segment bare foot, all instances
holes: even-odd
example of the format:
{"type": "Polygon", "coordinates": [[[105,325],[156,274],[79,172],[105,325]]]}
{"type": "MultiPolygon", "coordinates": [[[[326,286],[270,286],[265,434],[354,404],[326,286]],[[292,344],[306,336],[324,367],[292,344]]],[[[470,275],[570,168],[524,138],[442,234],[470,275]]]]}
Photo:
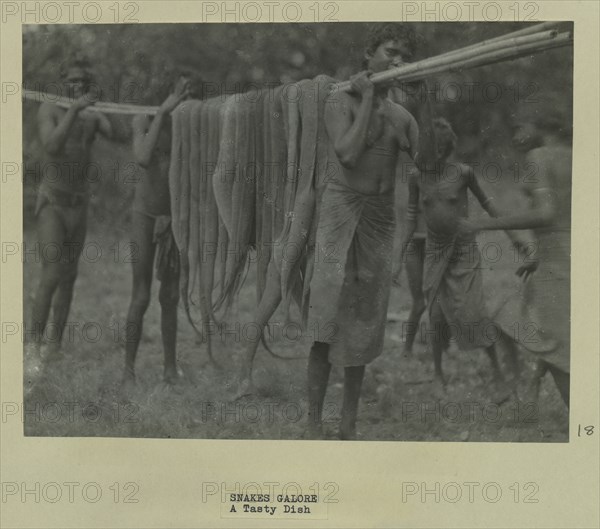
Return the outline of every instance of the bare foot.
{"type": "Polygon", "coordinates": [[[433,382],[432,389],[432,393],[433,397],[437,400],[441,400],[447,397],[447,382],[444,376],[436,376],[433,382]]]}
{"type": "Polygon", "coordinates": [[[256,393],[256,389],[250,377],[242,377],[239,382],[234,396],[232,400],[235,401],[247,396],[250,396],[256,393]]]}
{"type": "Polygon", "coordinates": [[[306,427],[301,436],[301,439],[308,440],[322,440],[326,439],[322,424],[316,424],[309,420],[307,423],[306,427]]]}
{"type": "Polygon", "coordinates": [[[61,361],[65,357],[59,343],[53,342],[48,345],[45,357],[45,359],[48,363],[61,361]]]}
{"type": "Polygon", "coordinates": [[[43,364],[41,358],[40,348],[38,344],[29,344],[25,346],[24,353],[23,375],[24,381],[24,388],[26,392],[30,392],[33,388],[41,376],[43,368],[43,364]]]}
{"type": "Polygon", "coordinates": [[[357,439],[356,428],[355,426],[349,427],[340,426],[339,436],[340,440],[355,440],[357,439]]]}
{"type": "Polygon", "coordinates": [[[123,375],[121,383],[120,391],[124,398],[128,398],[136,388],[136,378],[134,372],[125,368],[123,375]]]}
{"type": "Polygon", "coordinates": [[[502,379],[495,379],[490,386],[490,400],[493,404],[500,405],[508,401],[515,392],[514,386],[508,383],[502,379]]]}
{"type": "Polygon", "coordinates": [[[163,376],[163,380],[165,384],[170,385],[175,385],[181,382],[184,379],[183,372],[178,368],[174,366],[172,367],[165,367],[163,376]]]}

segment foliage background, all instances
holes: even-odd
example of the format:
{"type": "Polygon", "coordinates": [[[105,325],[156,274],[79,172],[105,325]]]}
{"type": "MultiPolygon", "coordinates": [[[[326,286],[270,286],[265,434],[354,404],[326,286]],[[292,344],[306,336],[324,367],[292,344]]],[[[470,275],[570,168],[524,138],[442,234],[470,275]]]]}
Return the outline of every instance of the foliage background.
{"type": "MultiPolygon", "coordinates": [[[[83,55],[91,60],[104,100],[142,104],[159,104],[157,86],[172,67],[183,67],[196,70],[204,81],[217,84],[227,91],[240,91],[250,83],[276,83],[302,79],[324,73],[344,80],[361,67],[364,40],[368,27],[365,23],[316,24],[193,24],[51,25],[23,26],[23,83],[27,88],[52,91],[53,83],[58,83],[61,63],[73,55],[83,55]]],[[[513,173],[508,169],[517,157],[510,145],[510,116],[521,105],[536,105],[541,113],[550,105],[564,116],[565,128],[572,124],[572,89],[573,69],[572,48],[563,48],[522,59],[429,79],[430,88],[437,89],[436,111],[450,120],[459,137],[457,153],[466,162],[483,164],[491,160],[503,167],[502,184],[509,185],[513,173]]],[[[125,173],[130,169],[130,117],[111,118],[118,132],[117,143],[98,142],[94,154],[95,161],[103,168],[101,185],[96,186],[91,213],[98,222],[120,227],[126,226],[133,188],[125,173]]],[[[421,23],[416,25],[422,40],[417,59],[441,53],[525,27],[523,23],[421,23]]],[[[39,155],[36,125],[37,104],[26,102],[24,106],[24,157],[27,169],[25,183],[25,223],[30,222],[39,155]]]]}
{"type": "MultiPolygon", "coordinates": [[[[260,406],[263,418],[258,423],[201,418],[202,404],[226,402],[243,355],[244,340],[214,336],[218,360],[226,369],[218,372],[208,365],[206,352],[180,311],[177,358],[187,380],[177,392],[160,386],[162,355],[159,306],[155,294],[147,313],[137,365],[138,387],[125,403],[137,410],[133,422],[115,419],[114,411],[124,404],[118,387],[125,353],[115,330],[122,332],[130,297],[131,267],[126,245],[129,234],[129,208],[134,188],[131,176],[130,117],[111,118],[118,132],[117,142],[96,141],[92,158],[102,169],[103,178],[95,185],[88,226],[88,240],[105,249],[99,261],[82,259],[69,320],[76,322],[96,322],[104,332],[98,341],[84,340],[79,333],[65,344],[65,359],[48,368],[47,376],[25,400],[28,410],[48,402],[95,403],[103,412],[101,419],[93,423],[85,420],[48,422],[27,414],[25,435],[298,439],[304,423],[281,419],[265,421],[267,404],[305,403],[305,361],[277,362],[261,349],[257,355],[255,378],[261,393],[248,404],[260,406]]],[[[59,81],[60,64],[73,53],[83,53],[92,60],[105,100],[156,105],[154,88],[167,68],[180,65],[200,71],[204,80],[235,90],[246,83],[286,82],[325,73],[343,79],[360,68],[366,24],[328,24],[226,25],[168,24],[139,25],[23,26],[23,82],[26,87],[42,91],[59,81]]],[[[515,416],[514,402],[503,406],[498,420],[423,421],[419,416],[407,421],[399,403],[433,404],[431,383],[433,366],[424,342],[418,339],[413,357],[400,354],[404,324],[412,301],[404,278],[402,287],[393,290],[390,307],[399,320],[388,322],[384,354],[369,366],[363,386],[358,430],[361,439],[424,441],[567,441],[569,416],[549,376],[543,381],[540,414],[515,416]]],[[[505,204],[518,208],[517,184],[510,168],[519,158],[510,145],[511,114],[522,105],[534,105],[538,112],[562,112],[567,130],[572,124],[572,49],[561,49],[519,60],[428,80],[431,87],[439,86],[436,111],[449,118],[459,137],[457,153],[463,161],[480,164],[493,163],[503,168],[499,181],[483,183],[505,204]],[[502,94],[493,102],[483,96],[486,85],[502,94]],[[468,83],[480,84],[469,98],[468,83]]],[[[452,349],[444,359],[444,368],[450,379],[448,401],[488,403],[491,371],[483,351],[468,353],[452,349]]],[[[521,23],[427,24],[418,24],[423,40],[420,57],[428,57],[521,28],[521,23]]],[[[33,205],[40,168],[36,121],[37,103],[23,102],[23,140],[26,169],[24,191],[24,242],[34,245],[33,205]]],[[[484,258],[482,266],[487,300],[496,303],[520,285],[514,274],[516,266],[505,235],[482,234],[480,244],[502,245],[501,261],[484,258]]],[[[228,323],[251,322],[256,304],[253,274],[249,275],[228,323]]],[[[41,262],[28,253],[24,265],[24,312],[29,315],[41,262]]],[[[332,437],[342,395],[342,370],[333,370],[325,408],[334,411],[326,426],[332,437]]],[[[286,357],[308,352],[309,340],[275,340],[274,347],[286,357]]],[[[274,320],[285,321],[281,309],[274,320]]],[[[400,204],[406,197],[399,185],[400,204]]]]}

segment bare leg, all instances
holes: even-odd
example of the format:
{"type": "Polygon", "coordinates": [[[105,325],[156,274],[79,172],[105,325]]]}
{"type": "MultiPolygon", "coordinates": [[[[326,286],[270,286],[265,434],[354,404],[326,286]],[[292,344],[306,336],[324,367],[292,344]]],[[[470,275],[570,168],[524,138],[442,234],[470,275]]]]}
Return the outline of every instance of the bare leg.
{"type": "Polygon", "coordinates": [[[507,355],[509,364],[515,380],[515,385],[520,378],[521,374],[521,369],[519,359],[519,355],[517,347],[515,343],[510,336],[502,332],[499,337],[498,345],[500,345],[507,355]]]}
{"type": "Polygon", "coordinates": [[[39,246],[42,262],[41,275],[35,296],[32,313],[32,327],[26,334],[27,342],[33,344],[39,351],[45,332],[53,297],[61,281],[64,266],[61,262],[62,253],[64,250],[65,230],[61,220],[52,207],[48,205],[41,210],[38,215],[38,232],[39,246]]]}
{"type": "Polygon", "coordinates": [[[65,235],[64,227],[58,215],[51,206],[47,205],[39,211],[37,219],[38,242],[42,264],[40,279],[36,291],[32,309],[31,326],[25,333],[24,362],[23,366],[25,390],[30,392],[42,371],[41,346],[45,332],[53,297],[61,281],[62,265],[60,261],[65,235]]]}
{"type": "Polygon", "coordinates": [[[564,402],[569,409],[570,405],[570,374],[552,365],[546,364],[551,373],[554,379],[556,385],[559,391],[564,402]]]}
{"type": "Polygon", "coordinates": [[[73,296],[74,285],[77,277],[78,269],[78,264],[85,240],[86,232],[86,224],[84,219],[69,243],[68,252],[66,248],[63,256],[61,278],[54,298],[53,307],[53,317],[56,328],[56,336],[51,345],[50,354],[54,356],[58,356],[60,351],[64,329],[66,324],[73,296]]]}
{"type": "Polygon", "coordinates": [[[49,341],[48,355],[49,359],[57,359],[61,357],[61,348],[63,331],[66,324],[72,300],[74,287],[77,271],[77,264],[73,266],[64,266],[60,281],[53,300],[53,322],[55,331],[49,341]]]}
{"type": "Polygon", "coordinates": [[[138,259],[133,259],[133,282],[132,297],[127,317],[126,328],[126,355],[124,377],[124,381],[135,381],[135,361],[141,337],[144,315],[150,302],[150,297],[153,269],[153,262],[155,251],[155,245],[152,241],[154,225],[154,220],[134,211],[132,218],[132,243],[138,251],[138,259]]]}
{"type": "Polygon", "coordinates": [[[248,342],[244,355],[243,362],[240,374],[238,387],[235,398],[240,398],[253,392],[252,381],[252,368],[254,359],[261,337],[264,332],[265,327],[280,303],[282,298],[281,293],[281,288],[280,275],[275,265],[274,260],[270,262],[268,271],[266,287],[255,314],[255,321],[256,327],[260,329],[261,333],[248,342]]]}
{"type": "Polygon", "coordinates": [[[323,434],[322,429],[322,411],[331,369],[331,365],[328,360],[328,355],[329,345],[322,342],[314,342],[310,352],[308,366],[307,378],[308,388],[308,407],[309,405],[307,428],[308,433],[311,438],[322,438],[323,434]]]}
{"type": "Polygon", "coordinates": [[[342,410],[342,415],[340,429],[340,439],[345,440],[352,440],[356,439],[356,423],[360,393],[365,371],[365,366],[356,366],[354,367],[346,367],[345,371],[344,394],[342,410]]]}
{"type": "Polygon", "coordinates": [[[430,316],[430,323],[429,344],[433,354],[435,377],[437,385],[445,387],[447,382],[443,374],[442,365],[442,355],[447,341],[445,338],[448,328],[445,317],[438,302],[433,304],[430,316]]]}
{"type": "Polygon", "coordinates": [[[411,311],[408,319],[406,323],[406,327],[404,353],[411,355],[414,342],[418,329],[419,322],[426,307],[425,300],[422,288],[423,284],[424,249],[425,243],[425,239],[412,239],[406,253],[406,270],[409,288],[411,293],[412,301],[411,311]]]}
{"type": "Polygon", "coordinates": [[[491,363],[494,376],[494,380],[497,382],[504,382],[504,377],[502,371],[499,364],[495,344],[493,344],[485,348],[485,350],[489,358],[491,363]]]}
{"type": "Polygon", "coordinates": [[[175,383],[179,378],[176,362],[177,317],[177,310],[179,298],[179,273],[176,273],[171,277],[164,278],[161,284],[159,294],[159,300],[161,307],[161,330],[164,354],[164,381],[167,383],[175,383]]]}
{"type": "Polygon", "coordinates": [[[532,381],[531,382],[526,400],[529,400],[537,406],[539,401],[539,396],[541,381],[544,376],[548,370],[548,365],[544,362],[538,360],[535,365],[535,369],[532,381]]]}

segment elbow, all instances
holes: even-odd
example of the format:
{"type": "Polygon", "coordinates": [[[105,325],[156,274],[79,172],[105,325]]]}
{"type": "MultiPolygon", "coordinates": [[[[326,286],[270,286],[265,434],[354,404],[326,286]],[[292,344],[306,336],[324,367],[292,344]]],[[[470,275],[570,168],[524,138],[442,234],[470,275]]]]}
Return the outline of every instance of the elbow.
{"type": "Polygon", "coordinates": [[[135,162],[141,167],[145,169],[149,166],[150,162],[150,161],[149,157],[144,156],[136,154],[134,158],[135,158],[135,162]]]}
{"type": "Polygon", "coordinates": [[[540,224],[544,226],[548,226],[552,225],[555,219],[556,215],[554,208],[545,208],[540,211],[539,220],[540,224]]]}
{"type": "Polygon", "coordinates": [[[343,157],[338,157],[341,165],[345,168],[348,169],[353,169],[356,167],[357,163],[356,157],[352,156],[347,156],[343,157]]]}
{"type": "Polygon", "coordinates": [[[358,160],[358,152],[349,152],[348,150],[335,148],[335,151],[339,161],[342,166],[347,169],[353,169],[356,167],[358,160]]]}
{"type": "Polygon", "coordinates": [[[42,142],[42,143],[44,150],[49,154],[54,155],[58,154],[60,149],[58,144],[57,143],[57,142],[50,140],[46,140],[48,141],[42,142]]]}
{"type": "Polygon", "coordinates": [[[134,149],[134,159],[137,164],[141,167],[145,169],[150,165],[150,157],[148,154],[141,152],[136,149],[134,149]]]}

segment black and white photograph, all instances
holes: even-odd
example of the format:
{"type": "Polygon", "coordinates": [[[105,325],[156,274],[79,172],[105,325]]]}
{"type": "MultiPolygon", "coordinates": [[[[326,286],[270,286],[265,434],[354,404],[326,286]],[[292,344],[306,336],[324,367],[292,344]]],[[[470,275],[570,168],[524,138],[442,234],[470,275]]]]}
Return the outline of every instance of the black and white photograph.
{"type": "Polygon", "coordinates": [[[573,22],[379,22],[258,23],[26,24],[22,25],[23,267],[23,428],[25,437],[114,437],[118,438],[516,443],[567,443],[580,433],[569,429],[571,353],[571,233],[573,157],[573,49],[578,37],[573,22]]]}

